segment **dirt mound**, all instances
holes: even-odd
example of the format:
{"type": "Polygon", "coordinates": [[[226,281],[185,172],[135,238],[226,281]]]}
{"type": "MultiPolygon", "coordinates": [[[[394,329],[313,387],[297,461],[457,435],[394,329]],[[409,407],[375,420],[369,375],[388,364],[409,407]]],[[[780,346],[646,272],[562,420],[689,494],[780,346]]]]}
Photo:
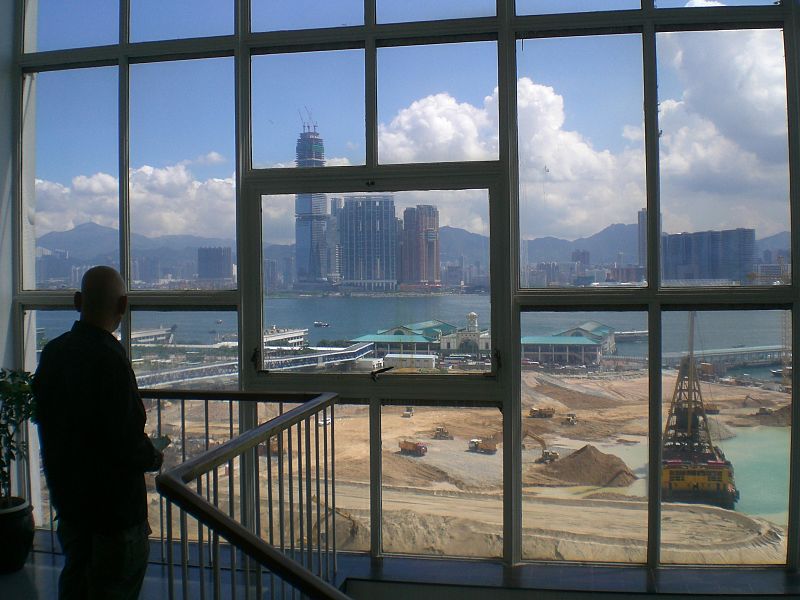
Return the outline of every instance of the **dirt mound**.
{"type": "Polygon", "coordinates": [[[529,485],[587,485],[607,487],[627,487],[638,478],[619,457],[601,452],[592,445],[586,445],[577,451],[564,458],[540,468],[535,467],[525,475],[524,482],[529,485]]]}
{"type": "Polygon", "coordinates": [[[404,456],[394,452],[384,451],[382,454],[383,468],[382,483],[389,485],[397,485],[419,487],[429,487],[433,484],[443,482],[451,484],[460,489],[465,489],[469,487],[462,481],[453,477],[443,470],[435,466],[423,462],[416,458],[404,456]]]}
{"type": "Polygon", "coordinates": [[[786,405],[768,415],[758,415],[757,418],[759,423],[764,425],[781,427],[790,426],[791,424],[791,405],[786,405]]]}
{"type": "Polygon", "coordinates": [[[553,381],[543,380],[539,380],[538,385],[535,390],[545,396],[574,410],[609,408],[618,407],[621,403],[620,401],[603,396],[597,393],[590,393],[585,389],[574,387],[562,382],[557,383],[553,381]]]}

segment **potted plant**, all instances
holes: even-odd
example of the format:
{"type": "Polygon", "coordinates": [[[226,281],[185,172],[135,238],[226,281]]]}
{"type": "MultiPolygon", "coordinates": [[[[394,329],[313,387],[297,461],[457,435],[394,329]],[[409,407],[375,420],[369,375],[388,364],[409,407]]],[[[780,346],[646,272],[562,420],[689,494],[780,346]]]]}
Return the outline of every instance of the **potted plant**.
{"type": "Polygon", "coordinates": [[[34,530],[32,508],[28,500],[20,497],[12,496],[12,470],[14,460],[27,460],[28,446],[18,438],[27,421],[34,415],[34,398],[31,385],[32,375],[24,371],[0,369],[0,541],[0,572],[6,573],[18,570],[23,566],[32,545],[34,530]]]}

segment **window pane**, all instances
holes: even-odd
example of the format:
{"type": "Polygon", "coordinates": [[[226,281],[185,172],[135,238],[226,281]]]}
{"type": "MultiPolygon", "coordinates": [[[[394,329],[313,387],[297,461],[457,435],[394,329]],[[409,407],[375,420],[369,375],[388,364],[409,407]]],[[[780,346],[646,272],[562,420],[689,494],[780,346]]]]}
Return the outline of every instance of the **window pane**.
{"type": "Polygon", "coordinates": [[[314,167],[365,164],[364,89],[364,50],[334,51],[254,56],[252,60],[252,100],[253,164],[255,168],[278,167],[314,167]]]}
{"type": "Polygon", "coordinates": [[[647,315],[641,312],[552,313],[525,313],[521,314],[523,442],[523,559],[641,563],[646,561],[647,529],[648,423],[647,315]]]}
{"type": "Polygon", "coordinates": [[[791,394],[789,376],[791,367],[790,312],[776,311],[733,311],[663,314],[664,398],[662,408],[665,423],[662,474],[662,559],[665,563],[694,564],[785,564],[788,514],[791,394]]]}
{"type": "Polygon", "coordinates": [[[164,387],[186,389],[238,389],[238,326],[236,313],[232,311],[153,311],[135,310],[131,316],[132,327],[131,352],[134,371],[140,388],[151,388],[164,387]]]}
{"type": "Polygon", "coordinates": [[[640,9],[640,0],[516,0],[517,14],[545,14],[617,10],[640,9]]]}
{"type": "Polygon", "coordinates": [[[662,33],[658,35],[659,103],[662,247],[662,276],[664,285],[767,285],[790,282],[790,256],[787,117],[783,40],[780,30],[743,30],[733,31],[662,33]]]}
{"type": "Polygon", "coordinates": [[[489,371],[491,351],[489,275],[488,194],[483,190],[405,192],[380,194],[310,194],[262,196],[262,238],[264,242],[264,360],[264,368],[271,371],[364,372],[391,365],[394,373],[456,373],[489,371]]]}
{"type": "Polygon", "coordinates": [[[119,25],[119,2],[110,2],[106,0],[82,0],[78,2],[66,2],[62,0],[25,0],[26,35],[24,46],[26,52],[44,51],[114,44],[118,43],[119,25]]]}
{"type": "Polygon", "coordinates": [[[131,41],[141,41],[184,38],[234,34],[233,0],[162,0],[131,0],[131,41]]]}
{"type": "Polygon", "coordinates": [[[482,557],[501,557],[503,552],[503,416],[498,409],[413,407],[385,406],[382,412],[382,483],[383,551],[389,553],[482,557]]]}
{"type": "Polygon", "coordinates": [[[496,0],[439,0],[435,2],[428,2],[424,0],[405,0],[401,3],[394,0],[377,0],[377,21],[382,23],[450,19],[486,16],[494,16],[496,11],[496,0]]]}
{"type": "Polygon", "coordinates": [[[233,60],[229,58],[210,59],[131,65],[131,151],[130,192],[132,280],[133,288],[164,289],[223,289],[236,287],[236,239],[233,60]]]}
{"type": "Polygon", "coordinates": [[[693,7],[737,6],[758,5],[772,5],[776,4],[776,0],[655,0],[655,7],[660,8],[693,7]]]}
{"type": "Polygon", "coordinates": [[[29,74],[24,80],[23,113],[23,201],[25,206],[22,237],[24,266],[23,284],[26,289],[79,288],[81,276],[92,265],[104,263],[119,268],[118,144],[117,71],[116,67],[104,67],[29,74]]]}
{"type": "Polygon", "coordinates": [[[251,12],[252,32],[265,31],[303,29],[361,25],[364,21],[363,12],[364,4],[363,0],[339,0],[332,2],[325,0],[252,0],[251,12]]]}
{"type": "Polygon", "coordinates": [[[641,47],[640,35],[616,35],[518,41],[518,105],[520,192],[521,286],[529,288],[579,286],[643,285],[645,280],[646,250],[640,238],[647,229],[638,227],[639,211],[646,204],[641,47]]]}
{"type": "Polygon", "coordinates": [[[408,163],[498,159],[497,66],[496,42],[473,42],[467,43],[378,48],[378,78],[379,158],[381,163],[408,163]]]}

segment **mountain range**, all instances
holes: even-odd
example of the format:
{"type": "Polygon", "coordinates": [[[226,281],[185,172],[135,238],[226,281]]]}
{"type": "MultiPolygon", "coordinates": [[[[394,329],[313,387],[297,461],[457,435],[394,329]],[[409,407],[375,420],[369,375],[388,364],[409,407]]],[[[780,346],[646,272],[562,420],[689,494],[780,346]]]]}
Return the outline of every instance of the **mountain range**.
{"type": "MultiPolygon", "coordinates": [[[[595,234],[572,241],[555,237],[543,237],[524,241],[527,245],[527,259],[529,263],[544,261],[570,261],[574,250],[588,250],[591,264],[609,264],[618,260],[621,252],[624,264],[638,263],[638,227],[634,224],[612,224],[595,234]]],[[[82,224],[71,230],[45,234],[37,240],[37,246],[51,250],[67,250],[72,258],[92,262],[106,262],[116,256],[119,242],[119,230],[89,222],[82,224]]],[[[173,235],[150,237],[134,233],[131,237],[131,247],[133,255],[159,257],[163,261],[169,259],[177,261],[195,260],[197,247],[230,246],[236,252],[235,240],[230,239],[183,235],[173,235]]],[[[440,258],[443,263],[458,263],[462,256],[467,264],[487,265],[489,257],[489,237],[450,226],[442,226],[440,230],[440,258]]],[[[790,232],[782,232],[756,241],[757,258],[766,250],[775,251],[787,250],[790,246],[790,232]]],[[[265,245],[264,257],[279,259],[293,254],[293,245],[265,245]]]]}

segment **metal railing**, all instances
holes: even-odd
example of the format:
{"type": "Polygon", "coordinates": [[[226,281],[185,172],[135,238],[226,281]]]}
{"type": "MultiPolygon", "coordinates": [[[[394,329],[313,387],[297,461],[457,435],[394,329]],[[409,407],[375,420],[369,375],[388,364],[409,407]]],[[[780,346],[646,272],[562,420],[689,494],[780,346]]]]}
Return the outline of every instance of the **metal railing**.
{"type": "MultiPolygon", "coordinates": [[[[202,454],[188,459],[156,478],[157,489],[166,500],[164,508],[166,527],[161,536],[165,549],[170,599],[175,597],[176,565],[180,570],[180,590],[183,598],[221,597],[223,586],[231,586],[227,597],[287,598],[306,597],[329,599],[346,599],[345,595],[332,585],[336,576],[336,533],[334,435],[335,394],[305,395],[300,394],[256,395],[233,392],[207,393],[148,390],[141,395],[158,401],[177,400],[180,404],[183,427],[185,432],[184,402],[201,396],[207,402],[219,399],[279,404],[280,415],[243,433],[216,447],[208,447],[202,454]],[[284,413],[283,402],[303,403],[284,413]],[[177,520],[172,507],[178,507],[177,520]],[[173,536],[176,525],[180,536],[173,536]]],[[[186,446],[184,435],[180,446],[184,459],[186,446]]]]}

